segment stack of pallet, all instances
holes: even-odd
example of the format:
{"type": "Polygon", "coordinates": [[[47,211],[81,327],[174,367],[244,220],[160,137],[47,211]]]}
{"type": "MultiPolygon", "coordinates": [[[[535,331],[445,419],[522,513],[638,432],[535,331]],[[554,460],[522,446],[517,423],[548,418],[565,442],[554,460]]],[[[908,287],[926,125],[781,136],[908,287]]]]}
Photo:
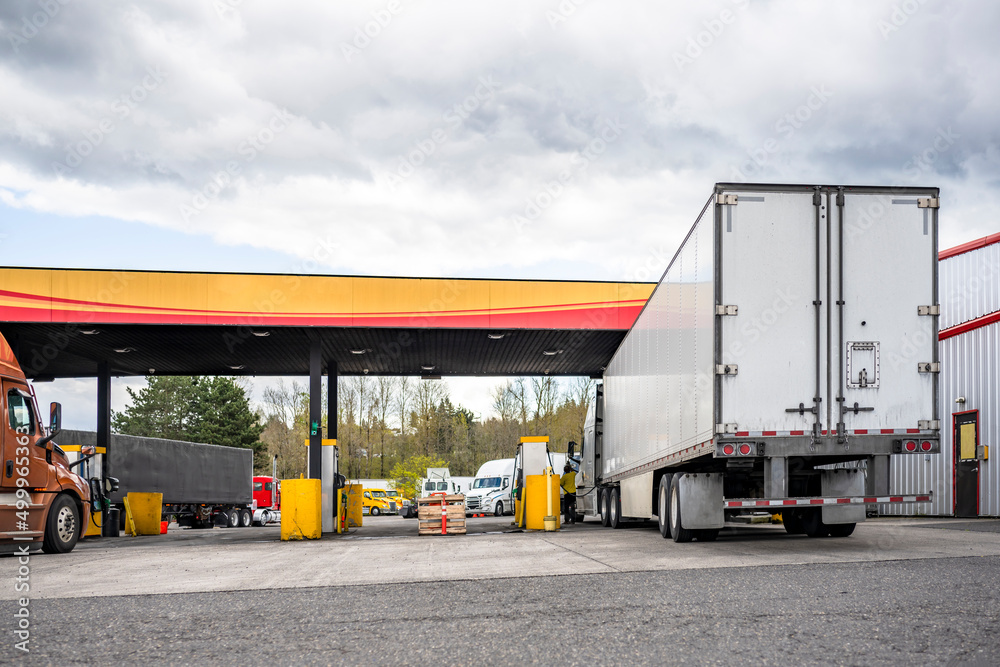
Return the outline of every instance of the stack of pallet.
{"type": "Polygon", "coordinates": [[[418,509],[418,535],[443,534],[442,529],[442,503],[446,514],[446,534],[466,534],[465,496],[460,494],[454,495],[445,495],[441,494],[417,499],[418,509]]]}

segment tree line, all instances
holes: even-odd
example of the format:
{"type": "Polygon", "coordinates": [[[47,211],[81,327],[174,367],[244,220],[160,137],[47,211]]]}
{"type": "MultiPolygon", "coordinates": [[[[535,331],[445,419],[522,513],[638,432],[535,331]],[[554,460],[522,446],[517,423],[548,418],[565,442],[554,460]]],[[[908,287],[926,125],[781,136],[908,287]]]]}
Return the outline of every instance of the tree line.
{"type": "MultiPolygon", "coordinates": [[[[442,462],[457,476],[471,476],[488,460],[513,457],[521,435],[549,435],[551,451],[565,451],[568,441],[582,442],[584,422],[594,383],[586,378],[576,378],[563,390],[553,377],[515,378],[498,382],[491,391],[493,415],[483,420],[461,405],[454,405],[446,381],[381,376],[339,377],[337,427],[341,473],[350,478],[393,478],[395,467],[411,468],[415,459],[442,462]]],[[[130,392],[131,405],[113,418],[113,430],[123,433],[253,448],[255,471],[269,474],[273,457],[277,455],[278,476],[285,480],[306,473],[309,395],[302,384],[281,382],[264,390],[260,409],[251,410],[249,392],[235,378],[202,378],[150,376],[144,389],[130,392]]],[[[328,415],[323,416],[323,433],[328,433],[328,415]]],[[[323,406],[328,405],[324,389],[323,406]]]]}

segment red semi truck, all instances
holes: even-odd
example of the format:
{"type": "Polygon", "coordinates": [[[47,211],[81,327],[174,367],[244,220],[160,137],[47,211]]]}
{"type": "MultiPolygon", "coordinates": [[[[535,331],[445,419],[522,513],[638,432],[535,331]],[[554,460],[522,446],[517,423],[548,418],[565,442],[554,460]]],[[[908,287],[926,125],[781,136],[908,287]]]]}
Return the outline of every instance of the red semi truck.
{"type": "Polygon", "coordinates": [[[253,524],[263,526],[270,522],[280,521],[280,482],[276,477],[262,476],[253,476],[253,499],[254,503],[253,524]]]}
{"type": "Polygon", "coordinates": [[[0,382],[2,386],[3,424],[0,428],[0,460],[3,466],[0,475],[0,553],[20,553],[40,547],[47,553],[67,553],[75,547],[85,526],[89,525],[92,504],[91,499],[101,493],[99,488],[92,490],[90,484],[74,472],[64,452],[51,440],[60,431],[61,407],[57,402],[50,405],[50,426],[47,430],[41,422],[33,388],[29,384],[7,341],[0,334],[0,382]]]}

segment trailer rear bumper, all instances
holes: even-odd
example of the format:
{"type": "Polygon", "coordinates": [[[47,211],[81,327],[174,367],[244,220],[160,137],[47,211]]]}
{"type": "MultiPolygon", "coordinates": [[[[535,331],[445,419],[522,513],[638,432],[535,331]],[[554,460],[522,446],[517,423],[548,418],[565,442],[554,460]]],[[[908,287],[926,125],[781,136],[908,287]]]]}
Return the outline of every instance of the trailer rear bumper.
{"type": "Polygon", "coordinates": [[[886,504],[919,503],[927,503],[932,501],[932,491],[925,494],[913,495],[878,496],[821,497],[803,498],[753,499],[724,499],[724,510],[743,509],[768,509],[779,510],[790,507],[813,507],[851,505],[886,504]]]}

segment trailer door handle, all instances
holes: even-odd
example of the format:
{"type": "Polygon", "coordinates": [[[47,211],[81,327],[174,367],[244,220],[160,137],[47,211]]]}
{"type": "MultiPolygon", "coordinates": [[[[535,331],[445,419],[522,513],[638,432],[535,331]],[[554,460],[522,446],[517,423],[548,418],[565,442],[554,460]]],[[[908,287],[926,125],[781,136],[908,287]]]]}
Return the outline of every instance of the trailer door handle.
{"type": "Polygon", "coordinates": [[[797,408],[790,408],[785,410],[786,413],[798,413],[802,415],[807,412],[812,414],[816,414],[816,407],[805,407],[804,403],[800,403],[797,408]]]}
{"type": "Polygon", "coordinates": [[[11,478],[13,474],[13,460],[7,460],[5,465],[5,469],[6,477],[11,478]]]}

